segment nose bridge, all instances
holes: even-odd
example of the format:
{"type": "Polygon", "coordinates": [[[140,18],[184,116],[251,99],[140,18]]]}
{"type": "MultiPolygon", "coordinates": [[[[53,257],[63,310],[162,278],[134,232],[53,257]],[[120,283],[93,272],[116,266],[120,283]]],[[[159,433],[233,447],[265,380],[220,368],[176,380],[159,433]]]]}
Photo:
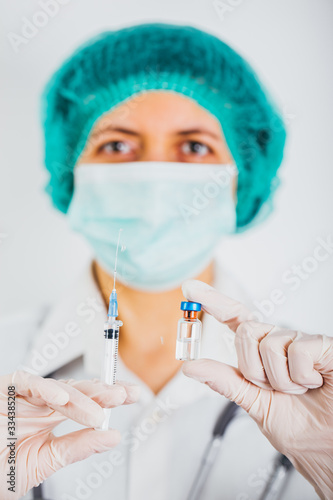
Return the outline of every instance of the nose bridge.
{"type": "Polygon", "coordinates": [[[174,161],[174,155],[170,143],[166,134],[158,133],[145,138],[141,156],[140,157],[140,161],[174,161]]]}

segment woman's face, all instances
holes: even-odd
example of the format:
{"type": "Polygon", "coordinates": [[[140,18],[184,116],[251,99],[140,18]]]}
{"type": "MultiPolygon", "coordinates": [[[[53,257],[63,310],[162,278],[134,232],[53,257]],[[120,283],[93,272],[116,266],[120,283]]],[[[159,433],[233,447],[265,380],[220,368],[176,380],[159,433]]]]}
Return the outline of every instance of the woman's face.
{"type": "Polygon", "coordinates": [[[232,162],[232,158],[225,141],[221,126],[215,117],[193,101],[179,94],[170,92],[157,91],[142,94],[134,97],[100,118],[92,130],[84,150],[78,163],[107,163],[118,162],[151,161],[228,164],[232,162]]]}

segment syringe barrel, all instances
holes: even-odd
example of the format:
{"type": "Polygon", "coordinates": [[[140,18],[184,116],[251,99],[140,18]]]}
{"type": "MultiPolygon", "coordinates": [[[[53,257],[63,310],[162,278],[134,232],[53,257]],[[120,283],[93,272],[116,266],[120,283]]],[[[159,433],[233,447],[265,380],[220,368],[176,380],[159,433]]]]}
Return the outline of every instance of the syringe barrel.
{"type": "Polygon", "coordinates": [[[115,321],[113,324],[106,323],[104,328],[105,344],[105,350],[103,368],[102,377],[102,381],[110,385],[115,384],[116,380],[117,361],[118,353],[119,327],[115,321]]]}
{"type": "MultiPolygon", "coordinates": [[[[122,322],[113,317],[109,317],[104,326],[104,335],[105,339],[104,344],[104,359],[101,377],[101,381],[109,385],[114,385],[116,382],[117,362],[118,354],[119,327],[122,326],[122,322]]],[[[107,408],[104,408],[105,419],[102,425],[98,430],[106,430],[109,428],[109,424],[111,409],[107,408]]]]}

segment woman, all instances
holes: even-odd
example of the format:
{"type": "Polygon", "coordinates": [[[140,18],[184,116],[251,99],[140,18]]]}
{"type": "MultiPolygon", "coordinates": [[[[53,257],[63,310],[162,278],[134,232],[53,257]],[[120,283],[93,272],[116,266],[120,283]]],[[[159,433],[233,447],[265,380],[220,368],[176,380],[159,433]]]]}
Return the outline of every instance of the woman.
{"type": "MultiPolygon", "coordinates": [[[[331,397],[323,392],[316,392],[325,426],[311,409],[314,400],[305,395],[322,389],[323,379],[332,369],[332,344],[326,337],[316,338],[315,350],[324,345],[330,369],[320,376],[323,350],[312,360],[318,367],[313,379],[299,379],[300,367],[289,374],[286,355],[291,338],[295,346],[305,346],[293,332],[286,333],[271,326],[245,322],[252,315],[238,303],[196,282],[187,282],[184,291],[187,298],[204,304],[202,356],[216,361],[194,361],[184,365],[185,373],[206,383],[202,385],[182,374],[180,362],[175,359],[176,332],[184,279],[196,278],[234,297],[240,294],[230,278],[215,265],[212,255],[222,235],[245,229],[266,215],[277,183],[276,174],[282,159],[285,135],[282,121],[251,69],[235,52],[218,39],[194,28],[151,24],[105,33],[78,50],[54,75],[44,94],[45,162],[50,174],[49,192],[56,207],[67,214],[71,225],[89,241],[96,256],[91,268],[45,320],[21,371],[2,380],[2,387],[15,386],[20,421],[17,469],[27,468],[27,474],[18,478],[20,495],[43,481],[43,498],[62,500],[89,498],[145,499],[186,499],[218,415],[229,405],[227,399],[212,391],[211,387],[243,407],[255,419],[240,411],[230,424],[217,460],[203,488],[201,498],[259,499],[278,451],[285,453],[323,498],[329,498],[330,483],[320,453],[331,397]],[[93,379],[99,377],[106,309],[113,284],[113,272],[119,233],[122,247],[118,254],[117,281],[119,317],[123,323],[120,334],[118,378],[129,381],[110,388],[93,379]],[[114,451],[96,455],[113,447],[120,439],[116,431],[100,432],[80,426],[98,427],[104,418],[101,408],[121,405],[111,412],[111,427],[121,430],[122,441],[114,451]],[[276,357],[261,347],[279,340],[283,363],[275,373],[276,357]],[[306,440],[308,452],[294,452],[301,439],[306,440]],[[220,363],[238,366],[232,331],[236,332],[236,347],[240,371],[220,363]],[[310,435],[308,414],[302,422],[304,409],[314,415],[310,435]],[[293,441],[292,437],[301,426],[302,436],[293,441]],[[50,432],[60,421],[56,439],[50,432]],[[295,414],[299,427],[289,422],[295,414]],[[269,417],[269,401],[275,410],[269,417]],[[50,375],[58,381],[41,378],[50,375]]],[[[293,470],[283,498],[318,498],[311,485],[297,472],[293,470]]],[[[4,498],[14,498],[4,490],[4,498]]]]}

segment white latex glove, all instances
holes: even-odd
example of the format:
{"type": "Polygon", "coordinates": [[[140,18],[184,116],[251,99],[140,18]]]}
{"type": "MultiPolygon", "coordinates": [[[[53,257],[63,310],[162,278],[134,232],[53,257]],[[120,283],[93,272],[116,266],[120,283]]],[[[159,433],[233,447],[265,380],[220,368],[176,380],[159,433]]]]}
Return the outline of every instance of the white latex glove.
{"type": "Polygon", "coordinates": [[[187,280],[183,286],[183,292],[186,299],[201,303],[204,311],[213,316],[219,321],[228,325],[235,333],[235,342],[239,370],[214,360],[203,359],[183,363],[183,371],[186,375],[206,384],[243,408],[255,421],[262,432],[276,449],[288,457],[295,467],[315,488],[321,499],[333,499],[333,339],[323,335],[310,335],[248,320],[252,314],[243,305],[227,297],[208,285],[196,280],[187,280]]]}
{"type": "Polygon", "coordinates": [[[93,429],[102,423],[105,417],[103,409],[134,402],[139,398],[139,387],[123,383],[110,386],[95,380],[76,381],[72,380],[56,380],[43,378],[20,370],[12,374],[0,377],[0,468],[2,472],[0,480],[0,498],[14,500],[21,498],[28,490],[37,485],[58,470],[70,464],[84,459],[95,453],[100,453],[108,450],[120,442],[120,434],[118,430],[99,431],[93,429]],[[16,454],[15,473],[15,493],[8,490],[8,484],[10,468],[8,461],[10,449],[7,445],[11,442],[9,431],[12,427],[8,418],[8,387],[15,387],[15,417],[16,421],[14,441],[16,454]],[[68,418],[90,428],[84,429],[56,438],[52,432],[53,428],[68,418]]]}

